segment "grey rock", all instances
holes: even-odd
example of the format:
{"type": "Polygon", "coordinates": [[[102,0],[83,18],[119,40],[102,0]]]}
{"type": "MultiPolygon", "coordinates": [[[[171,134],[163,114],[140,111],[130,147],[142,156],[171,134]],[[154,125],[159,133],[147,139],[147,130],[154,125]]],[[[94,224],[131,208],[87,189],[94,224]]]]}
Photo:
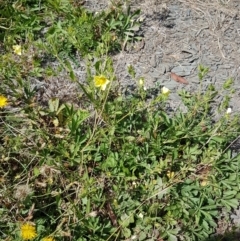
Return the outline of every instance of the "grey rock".
{"type": "Polygon", "coordinates": [[[232,219],[235,225],[239,226],[240,224],[240,210],[239,209],[235,211],[235,214],[233,214],[230,216],[232,219]]]}
{"type": "Polygon", "coordinates": [[[211,65],[211,71],[215,71],[219,68],[218,67],[217,65],[213,65],[212,67],[211,65]]]}
{"type": "Polygon", "coordinates": [[[189,53],[193,55],[197,55],[196,54],[197,51],[192,49],[184,48],[180,51],[187,53],[189,53]]]}
{"type": "Polygon", "coordinates": [[[151,59],[150,58],[150,62],[151,66],[155,68],[157,66],[156,55],[153,55],[151,59]]]}
{"type": "Polygon", "coordinates": [[[142,68],[142,73],[145,74],[149,73],[150,72],[150,68],[148,67],[144,67],[146,68],[142,68]]]}
{"type": "Polygon", "coordinates": [[[193,63],[195,61],[199,58],[196,54],[195,56],[193,56],[190,58],[188,60],[189,63],[193,63]]]}
{"type": "Polygon", "coordinates": [[[148,72],[150,73],[148,74],[154,78],[158,78],[164,73],[161,73],[161,72],[157,70],[153,70],[152,72],[148,72]]]}
{"type": "Polygon", "coordinates": [[[196,76],[194,76],[190,78],[189,77],[188,81],[191,85],[191,83],[195,84],[199,84],[200,82],[199,78],[196,76]]]}
{"type": "Polygon", "coordinates": [[[221,66],[221,68],[228,69],[234,68],[233,67],[233,66],[229,64],[225,64],[221,66]]]}
{"type": "Polygon", "coordinates": [[[190,66],[178,66],[173,68],[172,71],[173,72],[180,76],[186,76],[190,75],[192,70],[193,70],[193,66],[189,65],[190,66]]]}

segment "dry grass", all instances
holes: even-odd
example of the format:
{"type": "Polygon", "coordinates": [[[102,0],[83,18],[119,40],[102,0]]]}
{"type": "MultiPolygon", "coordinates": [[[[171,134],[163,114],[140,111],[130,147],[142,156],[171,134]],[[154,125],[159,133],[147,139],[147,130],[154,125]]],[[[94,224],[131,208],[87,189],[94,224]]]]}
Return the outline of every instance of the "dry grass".
{"type": "Polygon", "coordinates": [[[239,6],[239,1],[237,0],[179,0],[179,2],[180,2],[195,10],[205,14],[208,8],[211,11],[216,11],[221,12],[228,15],[233,17],[237,15],[240,12],[236,8],[237,3],[239,6]]]}

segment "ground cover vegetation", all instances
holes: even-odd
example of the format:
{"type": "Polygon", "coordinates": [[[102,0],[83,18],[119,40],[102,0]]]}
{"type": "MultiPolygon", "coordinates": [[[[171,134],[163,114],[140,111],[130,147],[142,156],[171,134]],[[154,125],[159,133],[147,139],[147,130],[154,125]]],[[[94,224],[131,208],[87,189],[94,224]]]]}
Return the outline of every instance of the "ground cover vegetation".
{"type": "MultiPolygon", "coordinates": [[[[111,55],[123,50],[126,44],[140,39],[137,33],[140,26],[139,11],[124,8],[124,2],[115,3],[107,10],[97,13],[88,12],[80,1],[68,0],[44,0],[40,1],[20,0],[7,0],[0,3],[1,20],[0,29],[1,47],[0,74],[1,78],[0,93],[0,142],[0,234],[1,240],[40,240],[49,241],[58,240],[95,241],[105,240],[203,240],[213,233],[217,225],[218,218],[223,209],[228,213],[239,205],[239,172],[240,156],[230,148],[239,135],[239,115],[233,114],[229,105],[231,95],[234,91],[231,86],[233,81],[230,77],[219,91],[212,85],[204,92],[199,84],[199,90],[195,93],[184,91],[178,92],[187,111],[179,110],[173,113],[168,111],[167,104],[171,93],[166,86],[160,86],[155,96],[150,99],[143,78],[137,78],[133,66],[128,66],[129,73],[136,84],[135,91],[125,96],[119,89],[120,80],[115,76],[111,55]],[[65,102],[57,98],[50,98],[47,104],[37,98],[38,89],[32,81],[44,82],[63,73],[68,73],[69,78],[65,83],[75,81],[79,86],[78,100],[82,105],[77,107],[73,101],[65,102]],[[76,52],[88,63],[86,80],[78,79],[72,67],[77,64],[76,52]],[[50,65],[52,61],[59,63],[57,70],[50,65]]],[[[208,71],[207,67],[199,66],[199,78],[202,82],[208,71]]]]}

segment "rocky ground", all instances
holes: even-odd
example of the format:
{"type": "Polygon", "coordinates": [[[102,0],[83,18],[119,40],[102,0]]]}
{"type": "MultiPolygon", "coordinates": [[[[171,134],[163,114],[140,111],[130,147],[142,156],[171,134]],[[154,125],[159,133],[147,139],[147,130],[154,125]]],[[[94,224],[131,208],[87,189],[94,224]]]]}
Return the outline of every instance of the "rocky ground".
{"type": "MultiPolygon", "coordinates": [[[[143,22],[141,29],[143,40],[133,45],[127,45],[123,51],[113,57],[115,62],[116,70],[116,74],[122,85],[127,88],[135,85],[135,83],[130,77],[127,70],[127,66],[131,64],[135,68],[137,77],[144,77],[146,82],[146,88],[152,88],[158,86],[165,86],[171,90],[171,108],[175,109],[179,107],[179,98],[177,94],[177,90],[184,89],[191,91],[197,90],[200,86],[197,67],[201,64],[210,68],[209,73],[202,83],[202,88],[206,89],[209,84],[215,84],[219,89],[226,80],[231,77],[235,80],[234,87],[236,91],[231,102],[231,107],[234,112],[240,112],[240,21],[240,0],[133,0],[129,2],[133,9],[141,9],[141,18],[143,22]],[[188,85],[181,84],[170,78],[170,71],[187,79],[188,85]]],[[[231,216],[227,217],[223,215],[222,220],[217,230],[217,234],[224,234],[234,225],[240,226],[240,210],[235,210],[231,216]]],[[[86,0],[84,6],[92,11],[98,11],[106,8],[111,4],[109,0],[86,0]]],[[[83,69],[75,70],[80,78],[84,79],[85,73],[83,69]]],[[[230,238],[228,233],[224,240],[240,240],[238,234],[230,238]]]]}
{"type": "MultiPolygon", "coordinates": [[[[126,46],[125,51],[115,56],[116,63],[118,61],[117,75],[125,85],[131,83],[130,77],[127,71],[127,65],[133,65],[137,73],[137,77],[144,76],[148,89],[157,85],[164,85],[176,93],[178,89],[195,90],[199,88],[199,80],[197,76],[197,67],[200,63],[210,68],[209,74],[205,79],[203,83],[203,90],[211,83],[215,84],[220,87],[228,77],[232,77],[235,81],[235,93],[231,106],[235,112],[240,111],[240,83],[239,75],[240,71],[238,58],[240,55],[240,2],[237,0],[214,0],[210,1],[206,0],[136,0],[129,3],[135,9],[140,8],[142,12],[140,18],[144,19],[142,27],[143,40],[133,46],[126,46]],[[171,79],[169,73],[173,72],[187,79],[190,85],[182,85],[171,79]]],[[[94,11],[108,7],[109,0],[102,0],[100,1],[86,1],[85,5],[94,11]]],[[[178,105],[179,101],[176,94],[171,101],[174,106],[178,105]]]]}

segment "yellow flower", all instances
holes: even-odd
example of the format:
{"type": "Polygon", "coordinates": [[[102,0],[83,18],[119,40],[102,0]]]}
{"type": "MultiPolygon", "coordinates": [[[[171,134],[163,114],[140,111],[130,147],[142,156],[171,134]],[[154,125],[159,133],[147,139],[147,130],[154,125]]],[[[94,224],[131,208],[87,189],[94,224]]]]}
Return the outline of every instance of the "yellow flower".
{"type": "Polygon", "coordinates": [[[200,183],[200,185],[204,187],[205,186],[209,184],[210,183],[206,180],[202,180],[200,183]]]}
{"type": "Polygon", "coordinates": [[[144,84],[144,80],[145,79],[141,78],[139,80],[139,85],[141,88],[144,84]]]}
{"type": "Polygon", "coordinates": [[[27,240],[34,239],[37,235],[35,226],[31,225],[33,224],[25,223],[27,224],[23,224],[21,227],[21,237],[24,239],[22,240],[27,240]]]}
{"type": "Polygon", "coordinates": [[[49,236],[44,238],[43,237],[42,241],[54,241],[56,240],[52,237],[49,236]]]}
{"type": "Polygon", "coordinates": [[[13,45],[12,47],[14,51],[15,54],[20,55],[22,54],[21,50],[21,46],[19,45],[13,45]]]}
{"type": "Polygon", "coordinates": [[[174,177],[175,173],[173,172],[168,171],[167,173],[167,177],[170,179],[172,179],[174,177]]]}
{"type": "Polygon", "coordinates": [[[0,108],[5,107],[7,104],[7,98],[1,95],[0,96],[0,108]]]}
{"type": "Polygon", "coordinates": [[[164,87],[163,87],[161,91],[163,95],[164,94],[165,95],[169,95],[170,94],[170,90],[168,88],[164,87]]]}
{"type": "Polygon", "coordinates": [[[94,83],[96,87],[100,87],[102,91],[103,90],[104,91],[109,83],[110,82],[105,76],[101,75],[99,76],[94,76],[94,83]]]}

